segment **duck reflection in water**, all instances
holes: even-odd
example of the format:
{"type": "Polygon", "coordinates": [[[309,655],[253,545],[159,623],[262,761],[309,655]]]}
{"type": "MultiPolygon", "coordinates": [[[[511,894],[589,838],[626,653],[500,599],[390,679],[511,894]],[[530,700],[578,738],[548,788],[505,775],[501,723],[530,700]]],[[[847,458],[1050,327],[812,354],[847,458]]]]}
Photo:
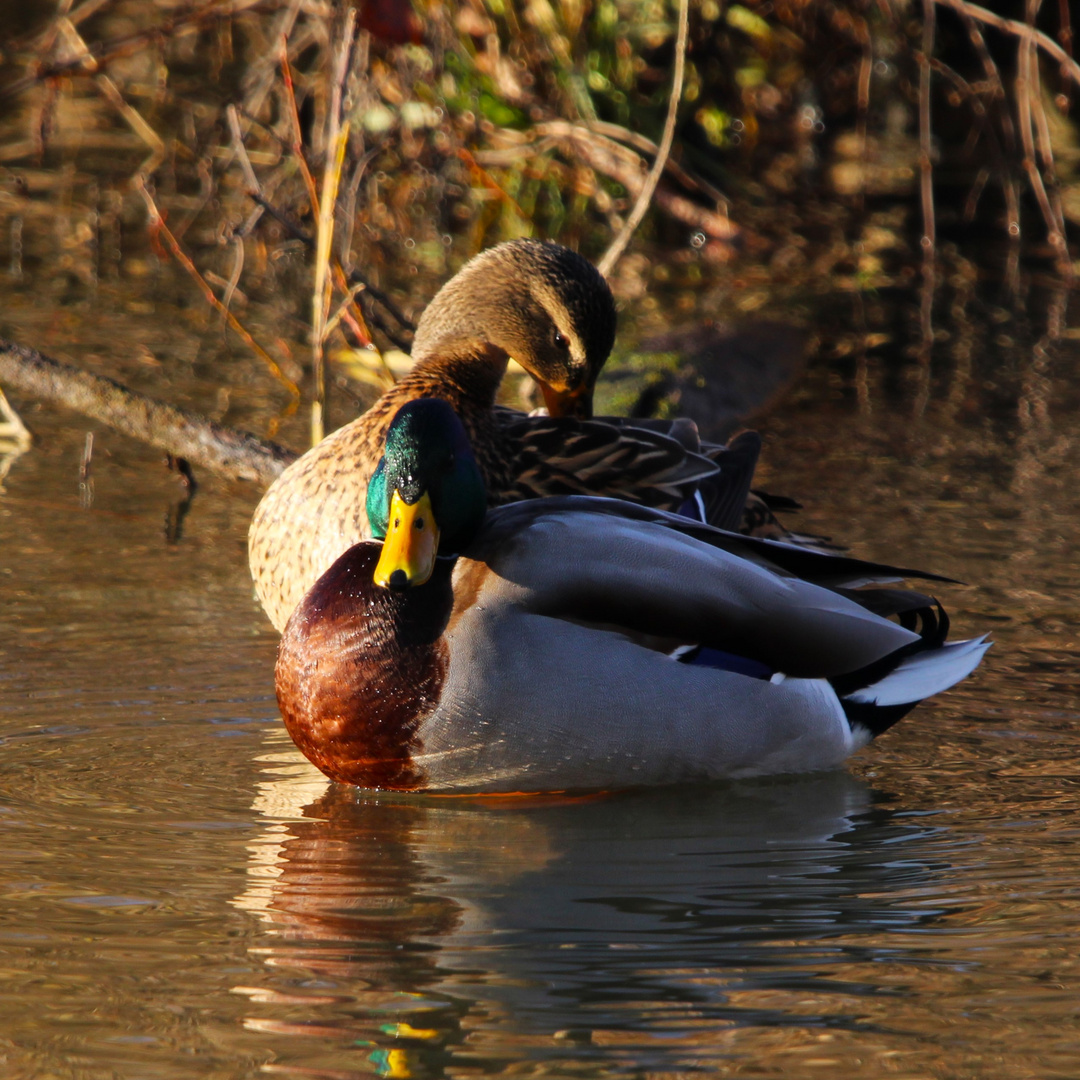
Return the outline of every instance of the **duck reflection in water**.
{"type": "Polygon", "coordinates": [[[851,939],[939,916],[906,897],[912,887],[924,888],[936,871],[912,849],[923,833],[910,823],[890,820],[865,783],[845,773],[587,798],[481,799],[374,795],[327,782],[289,750],[275,767],[294,773],[265,781],[257,804],[269,827],[251,849],[248,889],[233,902],[258,915],[266,930],[254,947],[269,969],[265,986],[237,988],[252,999],[245,1027],[332,1044],[336,1069],[360,1054],[389,1075],[420,1075],[493,1057],[604,1058],[630,1052],[644,1068],[694,1067],[733,1051],[727,1040],[738,1027],[859,1026],[854,996],[882,993],[883,986],[850,980],[851,939]],[[818,1003],[819,1015],[804,1012],[808,994],[818,1003]],[[774,997],[767,1008],[758,999],[765,990],[774,997]]]}

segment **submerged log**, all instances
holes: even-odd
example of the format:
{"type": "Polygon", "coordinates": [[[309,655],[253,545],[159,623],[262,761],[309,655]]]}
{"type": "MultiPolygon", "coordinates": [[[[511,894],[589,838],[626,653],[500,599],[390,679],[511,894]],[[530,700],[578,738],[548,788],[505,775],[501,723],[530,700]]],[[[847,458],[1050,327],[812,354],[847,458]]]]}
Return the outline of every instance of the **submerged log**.
{"type": "Polygon", "coordinates": [[[118,431],[229,479],[252,480],[267,487],[298,455],[293,451],[249,433],[219,425],[198,414],[156,400],[130,390],[116,382],[40,354],[35,350],[0,339],[0,385],[75,410],[118,431]]]}

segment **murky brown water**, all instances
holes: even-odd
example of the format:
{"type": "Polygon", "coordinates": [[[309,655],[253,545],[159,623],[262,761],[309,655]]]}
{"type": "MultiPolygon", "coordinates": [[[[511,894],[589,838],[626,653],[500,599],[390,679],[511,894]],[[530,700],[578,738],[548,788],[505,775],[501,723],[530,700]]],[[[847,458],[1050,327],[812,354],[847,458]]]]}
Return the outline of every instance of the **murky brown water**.
{"type": "MultiPolygon", "coordinates": [[[[375,797],[330,787],[298,758],[281,729],[271,691],[275,637],[251,597],[243,541],[257,491],[206,477],[174,540],[180,489],[151,450],[98,431],[89,507],[78,478],[87,422],[55,411],[24,409],[38,442],[11,466],[0,499],[0,1074],[12,1077],[670,1075],[701,1069],[732,1076],[1073,1077],[1079,1059],[1080,731],[1076,673],[1080,522],[1075,486],[1080,420],[1073,378],[1080,357],[1075,332],[1042,354],[1021,333],[967,364],[947,356],[929,368],[819,367],[765,422],[768,480],[805,500],[804,525],[845,538],[857,553],[931,567],[972,583],[941,591],[961,635],[991,630],[997,643],[977,677],[912,715],[839,774],[569,802],[496,803],[375,797]]],[[[94,349],[122,351],[139,379],[138,340],[181,399],[212,408],[219,346],[169,311],[115,316],[59,305],[22,315],[14,298],[4,331],[92,365],[94,349]]],[[[230,407],[257,418],[269,410],[240,383],[230,407]]]]}

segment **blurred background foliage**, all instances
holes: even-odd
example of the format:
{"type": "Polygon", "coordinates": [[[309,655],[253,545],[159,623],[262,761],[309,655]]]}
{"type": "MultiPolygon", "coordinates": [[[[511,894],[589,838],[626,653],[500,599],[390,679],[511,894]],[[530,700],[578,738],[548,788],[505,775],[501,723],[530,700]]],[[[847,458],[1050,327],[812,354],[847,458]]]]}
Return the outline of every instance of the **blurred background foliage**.
{"type": "MultiPolygon", "coordinates": [[[[391,377],[410,341],[410,322],[437,285],[478,249],[523,234],[556,239],[597,258],[623,223],[652,163],[671,93],[679,0],[364,0],[355,6],[318,0],[30,0],[0,8],[0,263],[13,289],[21,282],[61,295],[160,280],[160,266],[173,265],[196,303],[227,309],[293,396],[324,347],[362,403],[391,377]],[[306,352],[314,321],[315,359],[306,352]]],[[[1070,111],[1078,84],[1068,2],[1021,0],[989,10],[958,0],[745,0],[689,0],[690,31],[674,148],[645,222],[611,279],[622,304],[645,330],[733,312],[778,312],[816,327],[812,347],[859,352],[895,334],[926,342],[933,305],[949,307],[984,280],[1015,296],[1032,277],[1072,283],[1067,237],[1080,219],[1080,149],[1070,111]],[[897,305],[889,326],[868,329],[866,305],[929,280],[930,302],[897,305]],[[813,298],[839,293],[858,299],[830,324],[813,298]],[[702,281],[717,287],[703,302],[702,281]]]]}

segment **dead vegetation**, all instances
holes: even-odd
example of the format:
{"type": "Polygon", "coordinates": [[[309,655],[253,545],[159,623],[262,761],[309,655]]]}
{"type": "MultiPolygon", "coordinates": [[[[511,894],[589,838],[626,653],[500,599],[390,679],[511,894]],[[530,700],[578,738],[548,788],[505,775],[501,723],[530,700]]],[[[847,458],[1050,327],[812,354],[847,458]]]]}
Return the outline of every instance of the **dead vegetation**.
{"type": "Polygon", "coordinates": [[[624,245],[647,207],[645,240],[712,268],[761,265],[807,282],[850,274],[854,292],[876,287],[883,274],[923,283],[918,335],[929,362],[944,229],[961,244],[968,230],[997,230],[1006,254],[1001,276],[1016,290],[1022,255],[1041,261],[1068,285],[1073,272],[1067,235],[1080,190],[1076,133],[1068,117],[1080,70],[1073,56],[1069,5],[1025,0],[1022,19],[1009,19],[965,0],[731,4],[702,0],[561,0],[365,1],[357,7],[306,0],[64,0],[26,12],[5,39],[0,130],[0,237],[10,278],[38,263],[84,287],[131,272],[148,253],[175,263],[280,386],[284,417],[305,397],[311,404],[311,438],[324,434],[327,361],[343,357],[351,374],[378,388],[393,378],[396,350],[408,350],[412,322],[393,298],[415,272],[439,280],[472,251],[515,234],[549,236],[599,256],[617,234],[624,245]],[[310,328],[309,357],[250,325],[251,306],[284,298],[287,314],[310,328]],[[885,199],[919,208],[896,232],[891,271],[873,257],[866,215],[885,199]]]}

